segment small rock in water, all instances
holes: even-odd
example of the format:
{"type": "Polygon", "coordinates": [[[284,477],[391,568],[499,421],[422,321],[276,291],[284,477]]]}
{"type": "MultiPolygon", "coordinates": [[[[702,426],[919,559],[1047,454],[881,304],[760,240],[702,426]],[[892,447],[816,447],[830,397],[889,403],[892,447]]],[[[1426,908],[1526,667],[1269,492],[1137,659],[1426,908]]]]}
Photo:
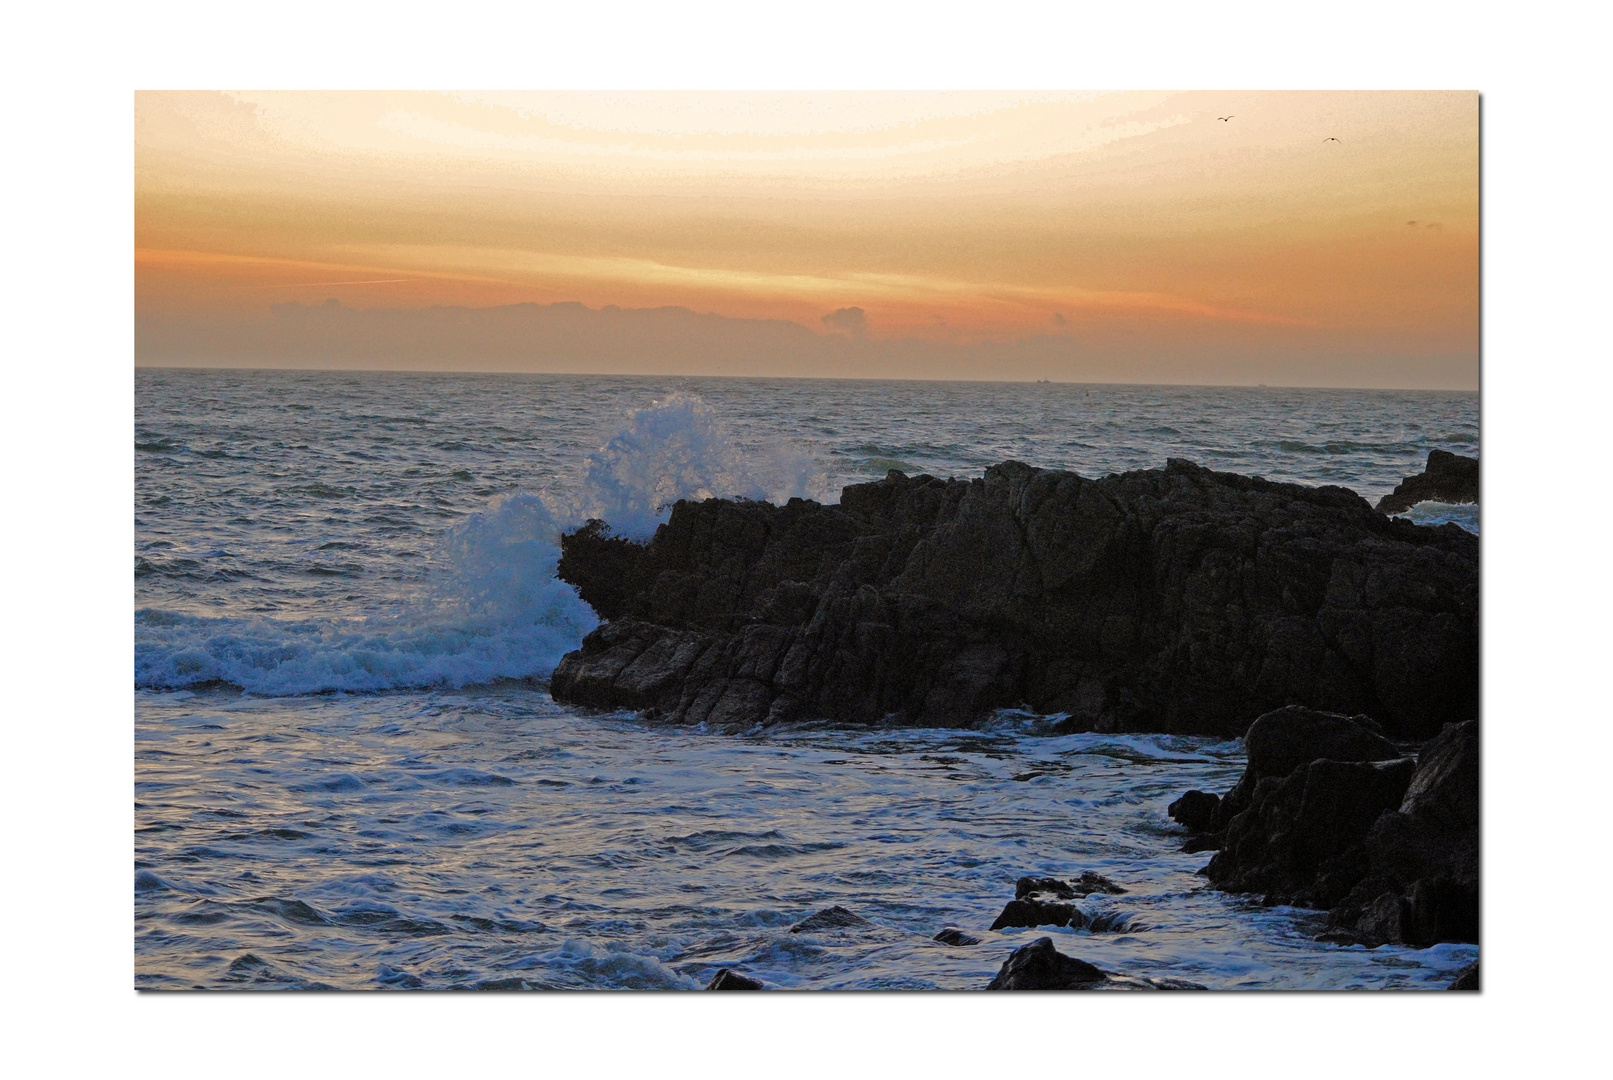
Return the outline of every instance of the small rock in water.
{"type": "Polygon", "coordinates": [[[1220,802],[1220,797],[1214,794],[1191,789],[1167,807],[1169,817],[1194,832],[1206,832],[1212,830],[1216,812],[1220,802]]]}
{"type": "Polygon", "coordinates": [[[1018,879],[1015,893],[1016,899],[1024,899],[1032,894],[1041,893],[1051,894],[1059,899],[1072,899],[1078,894],[1071,886],[1062,880],[1050,877],[1034,877],[1026,876],[1018,879]]]}
{"type": "Polygon", "coordinates": [[[810,915],[791,927],[791,933],[814,932],[824,930],[856,927],[872,925],[866,920],[838,904],[810,915]]]}
{"type": "Polygon", "coordinates": [[[1173,977],[1147,978],[1109,974],[1082,960],[1064,955],[1056,950],[1051,938],[1043,937],[1014,951],[988,986],[987,990],[1205,990],[1204,985],[1173,977]]]}
{"type": "Polygon", "coordinates": [[[1476,961],[1459,971],[1455,980],[1447,989],[1455,991],[1480,991],[1479,961],[1476,961]]]}
{"type": "Polygon", "coordinates": [[[1012,952],[989,985],[987,990],[1066,990],[1103,982],[1107,976],[1096,967],[1082,960],[1067,956],[1057,951],[1050,937],[1043,937],[1012,952]]]}
{"type": "Polygon", "coordinates": [[[1029,899],[1017,899],[1008,903],[989,929],[994,931],[1008,927],[1067,926],[1085,927],[1090,920],[1080,909],[1071,904],[1029,899]]]}
{"type": "Polygon", "coordinates": [[[1101,893],[1113,895],[1123,894],[1128,891],[1105,876],[1089,871],[1083,871],[1081,875],[1071,883],[1076,895],[1085,896],[1097,893],[1101,893]]]}
{"type": "Polygon", "coordinates": [[[979,944],[981,940],[954,927],[947,927],[937,934],[932,940],[951,946],[967,946],[979,944]]]}
{"type": "Polygon", "coordinates": [[[763,984],[727,968],[720,970],[707,986],[706,990],[764,990],[763,984]]]}

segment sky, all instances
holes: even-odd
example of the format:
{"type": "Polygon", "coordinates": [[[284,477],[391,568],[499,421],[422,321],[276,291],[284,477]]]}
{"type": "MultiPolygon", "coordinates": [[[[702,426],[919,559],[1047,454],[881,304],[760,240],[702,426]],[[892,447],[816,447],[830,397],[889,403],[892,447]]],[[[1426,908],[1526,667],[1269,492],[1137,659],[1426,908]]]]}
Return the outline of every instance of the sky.
{"type": "Polygon", "coordinates": [[[269,366],[1409,387],[1476,390],[1479,352],[1479,104],[1476,92],[1216,92],[698,93],[138,92],[134,100],[136,363],[144,365],[269,366]]]}

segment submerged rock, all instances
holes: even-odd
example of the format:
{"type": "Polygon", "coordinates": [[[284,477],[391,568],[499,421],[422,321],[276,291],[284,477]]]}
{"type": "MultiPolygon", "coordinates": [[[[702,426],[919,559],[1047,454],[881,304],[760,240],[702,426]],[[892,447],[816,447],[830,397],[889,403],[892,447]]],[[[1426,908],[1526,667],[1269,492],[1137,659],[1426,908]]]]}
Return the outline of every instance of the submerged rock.
{"type": "Polygon", "coordinates": [[[1424,473],[1405,478],[1392,493],[1381,498],[1376,508],[1387,514],[1400,513],[1425,500],[1452,504],[1477,503],[1480,497],[1480,469],[1478,459],[1463,456],[1440,450],[1430,450],[1424,473]]]}
{"type": "Polygon", "coordinates": [[[935,935],[932,940],[951,946],[960,947],[975,945],[980,943],[980,939],[954,927],[947,927],[935,935]]]}
{"type": "Polygon", "coordinates": [[[1106,877],[1091,871],[1083,871],[1078,877],[1067,881],[1050,877],[1021,877],[1016,881],[1015,898],[1021,900],[1029,898],[1038,899],[1072,899],[1098,893],[1117,895],[1128,891],[1106,877]]]}
{"type": "Polygon", "coordinates": [[[838,904],[812,914],[791,927],[790,933],[817,932],[826,930],[868,926],[873,924],[838,904]]]}
{"type": "Polygon", "coordinates": [[[720,970],[707,986],[707,990],[737,991],[742,990],[764,990],[763,984],[730,969],[725,968],[720,970]]]}
{"type": "Polygon", "coordinates": [[[988,990],[1147,990],[1206,989],[1203,985],[1176,978],[1150,979],[1105,973],[1090,963],[1058,952],[1051,938],[1044,937],[1013,951],[988,986],[988,990]]]}
{"type": "Polygon", "coordinates": [[[550,684],[555,700],[729,728],[816,718],[845,724],[966,725],[1008,706],[1066,715],[1069,729],[1237,735],[1249,717],[1286,704],[1378,716],[1397,737],[1425,737],[1476,714],[1478,689],[1478,540],[1458,529],[1427,528],[1380,514],[1347,489],[1272,483],[1171,461],[1166,468],[1095,479],[1008,462],[970,481],[901,476],[845,488],[839,505],[681,500],[647,545],[612,537],[597,523],[563,538],[559,572],[607,620],[558,665],[550,684]]]}

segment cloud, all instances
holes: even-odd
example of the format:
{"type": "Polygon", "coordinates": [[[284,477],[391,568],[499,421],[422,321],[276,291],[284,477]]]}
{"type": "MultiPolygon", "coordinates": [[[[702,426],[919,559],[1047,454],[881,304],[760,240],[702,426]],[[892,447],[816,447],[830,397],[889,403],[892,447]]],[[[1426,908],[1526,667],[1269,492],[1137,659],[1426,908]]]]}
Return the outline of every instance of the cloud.
{"type": "Polygon", "coordinates": [[[844,307],[822,317],[822,322],[833,331],[846,333],[856,338],[866,337],[868,326],[865,312],[859,307],[844,307]]]}

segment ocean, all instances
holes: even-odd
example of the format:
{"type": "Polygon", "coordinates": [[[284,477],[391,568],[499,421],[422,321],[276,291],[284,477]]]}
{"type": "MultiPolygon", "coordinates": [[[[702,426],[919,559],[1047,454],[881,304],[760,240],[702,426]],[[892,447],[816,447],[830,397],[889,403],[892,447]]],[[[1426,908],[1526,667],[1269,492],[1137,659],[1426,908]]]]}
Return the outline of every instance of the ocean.
{"type": "MultiPolygon", "coordinates": [[[[623,534],[646,538],[677,497],[837,498],[841,487],[899,470],[969,478],[1007,458],[1092,476],[1161,465],[1170,457],[1274,480],[1347,486],[1375,503],[1438,448],[1478,455],[1479,396],[1436,392],[1022,384],[147,369],[135,373],[135,963],[138,988],[699,988],[724,966],[785,989],[981,989],[1014,947],[1051,934],[1061,950],[1118,973],[1185,978],[1216,988],[1443,988],[1476,946],[1350,948],[1315,942],[1321,915],[1209,891],[1163,808],[1187,788],[1225,791],[1243,769],[1241,742],[1148,735],[1041,735],[1047,719],[1007,710],[975,730],[841,730],[811,725],[734,735],[646,724],[627,712],[599,715],[554,704],[546,676],[598,619],[555,573],[558,532],[599,516],[623,534]],[[1126,917],[1122,931],[986,930],[1023,874],[1067,877],[1102,872],[1128,890],[1081,903],[1126,917]],[[790,933],[800,918],[836,903],[871,921],[861,930],[790,933]],[[982,939],[962,949],[930,940],[947,925],[982,939]]],[[[1479,530],[1478,507],[1421,504],[1409,516],[1479,530]]]]}

